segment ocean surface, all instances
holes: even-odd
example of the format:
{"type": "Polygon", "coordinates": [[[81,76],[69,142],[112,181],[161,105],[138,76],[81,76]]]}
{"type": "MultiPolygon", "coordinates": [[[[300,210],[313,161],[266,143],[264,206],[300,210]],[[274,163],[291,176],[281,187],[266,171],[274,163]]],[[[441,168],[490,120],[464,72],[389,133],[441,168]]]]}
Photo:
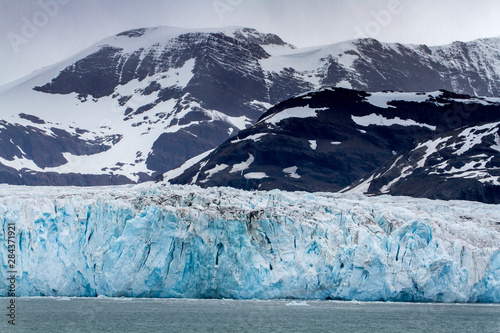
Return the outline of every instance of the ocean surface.
{"type": "Polygon", "coordinates": [[[447,304],[317,301],[305,301],[277,300],[268,301],[246,300],[139,299],[123,298],[16,298],[16,326],[8,324],[7,310],[8,298],[1,298],[0,303],[4,312],[0,325],[0,332],[253,332],[442,332],[500,332],[500,304],[447,304]]]}

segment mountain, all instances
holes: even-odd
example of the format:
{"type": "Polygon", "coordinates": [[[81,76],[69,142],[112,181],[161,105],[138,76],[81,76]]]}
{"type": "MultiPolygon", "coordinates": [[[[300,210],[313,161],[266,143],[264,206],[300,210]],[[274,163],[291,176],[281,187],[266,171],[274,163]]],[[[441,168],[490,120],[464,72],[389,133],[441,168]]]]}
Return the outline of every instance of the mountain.
{"type": "Polygon", "coordinates": [[[386,89],[406,91],[429,91],[443,89],[474,95],[496,96],[500,94],[500,38],[482,39],[467,43],[458,42],[442,47],[381,43],[373,39],[361,39],[318,47],[298,49],[282,40],[279,36],[239,27],[198,30],[163,27],[130,30],[110,37],[57,64],[40,70],[24,79],[0,88],[0,183],[43,185],[103,185],[146,181],[175,167],[190,158],[214,148],[238,132],[255,123],[269,107],[295,95],[326,86],[335,86],[374,91],[386,89]]]}
{"type": "Polygon", "coordinates": [[[143,181],[221,143],[233,133],[248,126],[268,108],[266,82],[258,61],[270,56],[263,48],[284,49],[294,48],[276,36],[242,28],[200,31],[172,28],[152,28],[128,31],[109,38],[56,65],[35,73],[25,81],[3,89],[0,99],[4,127],[0,135],[1,182],[17,184],[93,185],[143,181]]]}
{"type": "Polygon", "coordinates": [[[500,203],[500,120],[462,128],[435,136],[428,140],[420,143],[411,150],[400,155],[388,164],[383,166],[352,186],[354,190],[358,188],[363,189],[364,193],[402,195],[435,199],[451,199],[473,200],[491,203],[500,203]]]}
{"type": "Polygon", "coordinates": [[[372,194],[382,193],[444,199],[461,199],[495,203],[500,203],[500,139],[498,131],[500,122],[500,99],[471,97],[442,90],[428,93],[381,92],[369,93],[341,88],[328,88],[300,95],[278,104],[266,112],[254,126],[241,131],[211,152],[165,174],[163,180],[176,184],[195,184],[203,187],[216,186],[229,186],[247,190],[267,190],[274,189],[336,192],[341,190],[360,191],[372,194]]]}

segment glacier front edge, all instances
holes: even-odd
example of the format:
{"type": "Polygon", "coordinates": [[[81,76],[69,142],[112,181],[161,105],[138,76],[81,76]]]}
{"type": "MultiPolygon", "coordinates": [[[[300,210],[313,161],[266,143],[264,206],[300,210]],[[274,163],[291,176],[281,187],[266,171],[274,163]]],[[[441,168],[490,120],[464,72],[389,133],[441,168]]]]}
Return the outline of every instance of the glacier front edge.
{"type": "Polygon", "coordinates": [[[500,302],[500,207],[473,202],[429,200],[387,196],[367,197],[362,195],[273,191],[267,192],[250,192],[226,188],[203,189],[193,186],[150,185],[88,188],[27,187],[0,185],[0,216],[3,230],[0,241],[1,249],[0,296],[7,296],[7,224],[15,222],[17,235],[17,296],[99,296],[264,299],[278,298],[444,302],[500,302]]]}

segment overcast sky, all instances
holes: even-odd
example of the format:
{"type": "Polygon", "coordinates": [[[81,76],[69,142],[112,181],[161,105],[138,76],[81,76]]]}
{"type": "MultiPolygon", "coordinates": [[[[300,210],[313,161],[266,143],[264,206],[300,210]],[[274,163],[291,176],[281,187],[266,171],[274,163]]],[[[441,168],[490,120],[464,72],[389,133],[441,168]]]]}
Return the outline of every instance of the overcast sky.
{"type": "Polygon", "coordinates": [[[385,42],[419,43],[430,45],[448,44],[456,40],[467,41],[479,38],[500,36],[500,0],[294,0],[70,0],[0,0],[0,85],[16,79],[44,66],[57,62],[102,39],[128,29],[163,25],[195,28],[234,25],[253,27],[260,31],[276,33],[286,41],[300,47],[327,44],[362,37],[373,37],[385,42]]]}

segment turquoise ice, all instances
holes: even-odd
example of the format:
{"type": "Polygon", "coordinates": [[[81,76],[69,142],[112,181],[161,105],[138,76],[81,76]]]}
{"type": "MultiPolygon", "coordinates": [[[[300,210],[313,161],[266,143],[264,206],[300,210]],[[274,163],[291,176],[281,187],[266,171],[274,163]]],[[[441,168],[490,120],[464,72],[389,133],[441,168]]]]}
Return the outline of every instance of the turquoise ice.
{"type": "Polygon", "coordinates": [[[268,192],[249,192],[227,188],[202,189],[194,186],[149,185],[90,188],[22,187],[2,185],[0,198],[1,250],[0,294],[6,297],[7,251],[6,231],[8,222],[17,223],[17,296],[100,296],[264,299],[279,298],[446,302],[500,302],[500,206],[463,201],[442,201],[389,196],[367,197],[363,195],[272,191],[268,192]]]}

